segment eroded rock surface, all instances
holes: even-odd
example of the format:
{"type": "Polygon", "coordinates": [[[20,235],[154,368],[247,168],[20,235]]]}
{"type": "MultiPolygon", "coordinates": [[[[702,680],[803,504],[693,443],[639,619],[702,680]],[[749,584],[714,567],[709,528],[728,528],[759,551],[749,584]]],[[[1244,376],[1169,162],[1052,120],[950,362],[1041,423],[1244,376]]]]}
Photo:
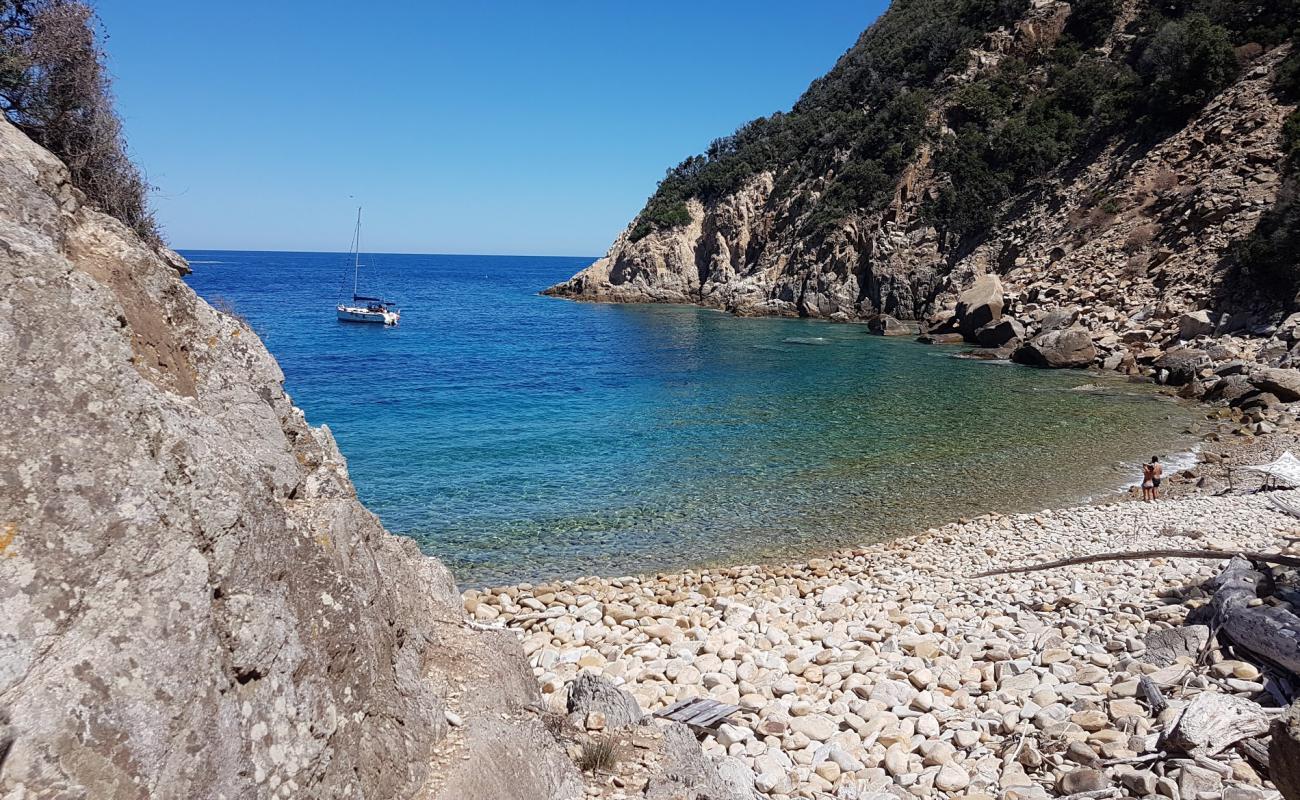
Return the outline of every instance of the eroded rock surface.
{"type": "Polygon", "coordinates": [[[438,562],[421,556],[413,542],[391,536],[358,501],[329,430],[310,427],[283,390],[279,367],[247,325],[202,303],[179,278],[176,255],[153,251],[113,219],[86,207],[60,162],[0,120],[0,374],[6,410],[0,416],[0,716],[12,741],[0,775],[0,796],[30,798],[226,798],[279,797],[431,798],[572,797],[577,774],[550,738],[530,734],[538,690],[512,634],[467,629],[451,576],[438,562]],[[446,764],[454,756],[490,766],[510,793],[493,793],[446,764]]]}

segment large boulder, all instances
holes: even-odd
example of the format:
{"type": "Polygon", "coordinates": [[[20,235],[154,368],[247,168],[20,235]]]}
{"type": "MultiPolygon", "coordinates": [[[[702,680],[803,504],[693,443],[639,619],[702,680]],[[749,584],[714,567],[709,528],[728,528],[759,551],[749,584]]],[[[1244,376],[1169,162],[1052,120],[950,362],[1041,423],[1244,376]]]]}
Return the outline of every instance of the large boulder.
{"type": "Polygon", "coordinates": [[[601,715],[604,729],[620,728],[639,722],[645,715],[635,698],[629,693],[617,687],[606,678],[584,671],[568,684],[566,710],[575,727],[582,728],[592,713],[601,715]]]}
{"type": "Polygon", "coordinates": [[[1249,377],[1250,382],[1262,391],[1274,394],[1281,402],[1294,402],[1300,399],[1300,369],[1267,368],[1252,372],[1249,377]]]}
{"type": "Polygon", "coordinates": [[[61,162],[0,120],[0,360],[5,366],[5,413],[0,415],[0,669],[0,716],[8,717],[0,796],[91,798],[425,797],[434,800],[516,797],[569,798],[582,791],[576,771],[533,711],[541,696],[516,638],[510,632],[469,630],[451,574],[409,540],[390,535],[359,502],[329,430],[310,427],[284,391],[281,369],[246,324],[205,304],[180,280],[177,257],[157,252],[116,221],[88,207],[61,162]],[[478,772],[488,763],[510,796],[461,773],[461,752],[478,772]],[[456,756],[437,768],[451,720],[459,721],[456,756]]]}
{"type": "Polygon", "coordinates": [[[1001,318],[1004,305],[1004,290],[998,275],[990,273],[978,276],[970,287],[960,294],[955,312],[958,323],[958,328],[967,341],[975,342],[975,332],[982,327],[1001,318]]]}
{"type": "Polygon", "coordinates": [[[1179,338],[1184,340],[1193,339],[1199,336],[1214,334],[1215,324],[1209,311],[1201,310],[1183,314],[1178,318],[1178,332],[1179,338]]]}
{"type": "Polygon", "coordinates": [[[1010,345],[1024,338],[1025,332],[1023,325],[1014,319],[1004,318],[979,328],[975,333],[976,342],[982,347],[991,348],[998,348],[1010,345]]]}
{"type": "Polygon", "coordinates": [[[1034,366],[1053,368],[1066,368],[1087,366],[1095,360],[1097,352],[1088,331],[1077,326],[1063,330],[1053,331],[1039,335],[1015,350],[1012,357],[1016,362],[1034,366]]]}
{"type": "Polygon", "coordinates": [[[719,764],[705,754],[691,729],[679,723],[669,723],[663,726],[657,769],[650,774],[644,792],[645,800],[752,800],[755,796],[751,778],[749,786],[744,786],[729,768],[726,775],[719,771],[719,764]]]}
{"type": "Polygon", "coordinates": [[[1074,325],[1080,315],[1079,309],[1072,307],[1068,308],[1058,308],[1047,312],[1039,322],[1038,332],[1043,333],[1066,329],[1074,325]]]}
{"type": "Polygon", "coordinates": [[[909,323],[901,321],[890,315],[881,314],[868,321],[868,329],[875,334],[885,336],[915,336],[918,332],[918,327],[916,323],[909,323]]]}
{"type": "Polygon", "coordinates": [[[1218,380],[1205,395],[1204,399],[1212,402],[1219,401],[1234,404],[1249,395],[1258,391],[1245,375],[1238,374],[1229,374],[1218,380]]]}
{"type": "Polygon", "coordinates": [[[1167,351],[1155,360],[1154,366],[1163,372],[1163,382],[1168,385],[1175,386],[1185,386],[1195,380],[1199,371],[1210,364],[1210,358],[1204,350],[1186,347],[1177,347],[1167,351]]]}

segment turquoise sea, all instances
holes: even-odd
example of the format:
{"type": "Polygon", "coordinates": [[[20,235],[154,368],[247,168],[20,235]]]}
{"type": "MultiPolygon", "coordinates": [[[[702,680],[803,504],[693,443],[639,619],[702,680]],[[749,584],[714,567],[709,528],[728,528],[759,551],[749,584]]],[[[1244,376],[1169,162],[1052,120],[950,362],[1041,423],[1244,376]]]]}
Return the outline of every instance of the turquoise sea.
{"type": "Polygon", "coordinates": [[[224,301],[248,319],[283,366],[288,390],[313,424],[329,424],[345,454],[361,498],[393,532],[414,537],[425,551],[446,560],[466,587],[595,574],[615,575],[776,558],[799,558],[992,510],[1031,510],[1113,491],[1126,484],[1138,459],[1185,450],[1190,411],[1142,386],[1079,372],[1052,372],[953,357],[962,350],[870,336],[864,326],[781,319],[742,319],[692,307],[592,305],[541,297],[536,292],[589,264],[590,258],[420,255],[373,255],[365,289],[380,287],[403,308],[397,328],[338,323],[333,307],[352,279],[345,254],[185,250],[195,272],[187,280],[205,299],[224,301]]]}

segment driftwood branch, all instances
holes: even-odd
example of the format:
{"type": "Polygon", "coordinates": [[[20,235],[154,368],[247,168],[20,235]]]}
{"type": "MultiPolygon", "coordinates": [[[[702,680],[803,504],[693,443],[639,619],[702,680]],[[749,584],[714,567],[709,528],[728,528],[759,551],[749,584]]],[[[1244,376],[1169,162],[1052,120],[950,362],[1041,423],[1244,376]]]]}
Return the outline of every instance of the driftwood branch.
{"type": "Polygon", "coordinates": [[[1216,622],[1234,644],[1260,656],[1294,674],[1300,674],[1300,618],[1285,608],[1259,604],[1259,586],[1264,576],[1253,568],[1244,558],[1234,557],[1212,583],[1217,587],[1212,600],[1216,622]]]}
{"type": "Polygon", "coordinates": [[[979,573],[971,577],[979,578],[1032,572],[1068,566],[1110,561],[1138,560],[1156,558],[1186,558],[1222,561],[1237,555],[1254,562],[1277,564],[1300,568],[1300,557],[1274,553],[1259,553],[1247,552],[1235,553],[1211,550],[1187,550],[1161,549],[1140,551],[1101,554],[1075,557],[1049,562],[1020,567],[1015,567],[979,573]]]}

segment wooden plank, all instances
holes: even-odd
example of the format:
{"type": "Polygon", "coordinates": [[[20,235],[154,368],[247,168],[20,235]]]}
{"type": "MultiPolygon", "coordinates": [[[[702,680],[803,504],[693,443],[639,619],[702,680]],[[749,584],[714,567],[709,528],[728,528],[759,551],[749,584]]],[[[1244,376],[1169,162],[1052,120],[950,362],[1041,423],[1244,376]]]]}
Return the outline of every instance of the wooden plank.
{"type": "Polygon", "coordinates": [[[725,720],[733,713],[738,710],[738,707],[713,701],[708,708],[692,719],[689,724],[694,724],[703,727],[713,727],[725,720]]]}
{"type": "Polygon", "coordinates": [[[738,706],[727,704],[708,698],[688,698],[674,703],[666,709],[656,712],[655,716],[695,727],[712,728],[739,710],[738,706]]]}
{"type": "Polygon", "coordinates": [[[692,707],[690,718],[681,720],[686,724],[705,725],[706,721],[714,716],[718,705],[717,701],[708,700],[704,700],[692,707]]]}
{"type": "Polygon", "coordinates": [[[668,707],[659,711],[655,712],[654,716],[664,718],[671,718],[679,711],[693,702],[693,698],[690,698],[677,701],[668,707]]]}

